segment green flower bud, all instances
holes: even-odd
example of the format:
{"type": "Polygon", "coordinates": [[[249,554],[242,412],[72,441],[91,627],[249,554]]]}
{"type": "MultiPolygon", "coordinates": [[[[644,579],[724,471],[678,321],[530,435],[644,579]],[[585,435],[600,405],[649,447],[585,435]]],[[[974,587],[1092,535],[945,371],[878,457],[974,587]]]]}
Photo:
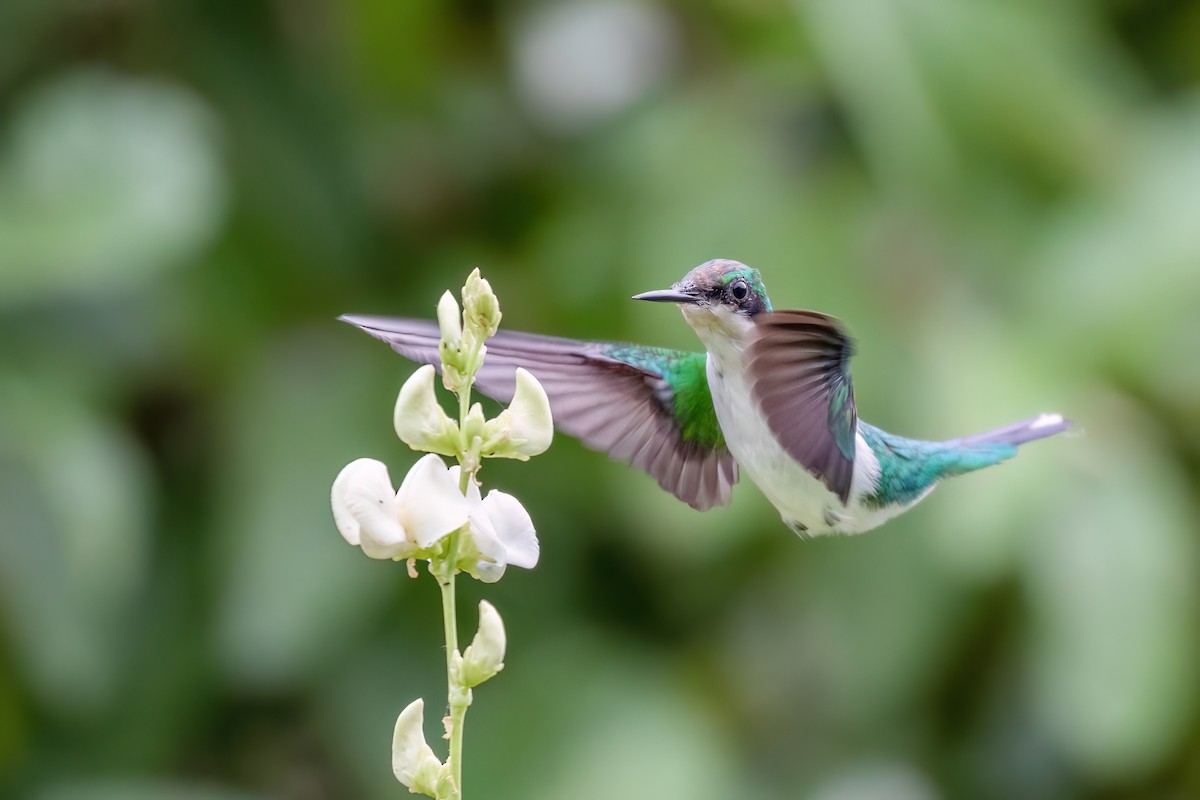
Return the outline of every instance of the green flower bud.
{"type": "Polygon", "coordinates": [[[487,424],[481,404],[475,403],[471,407],[467,415],[463,431],[466,444],[469,449],[473,443],[477,438],[482,442],[486,436],[486,428],[487,424]]]}
{"type": "Polygon", "coordinates": [[[477,267],[469,276],[463,289],[464,323],[468,329],[474,329],[480,339],[486,339],[496,333],[502,316],[498,301],[487,280],[482,278],[477,267]]]}
{"type": "Polygon", "coordinates": [[[475,637],[462,655],[462,660],[458,670],[460,684],[466,688],[477,686],[497,674],[504,666],[503,661],[506,649],[506,635],[502,620],[494,607],[486,601],[481,601],[479,608],[479,626],[475,637]]]}

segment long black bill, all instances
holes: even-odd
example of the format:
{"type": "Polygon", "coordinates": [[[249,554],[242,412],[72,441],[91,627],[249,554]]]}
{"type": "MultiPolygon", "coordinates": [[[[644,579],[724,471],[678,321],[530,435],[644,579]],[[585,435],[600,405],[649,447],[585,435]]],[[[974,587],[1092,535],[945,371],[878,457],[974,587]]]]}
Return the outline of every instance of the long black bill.
{"type": "Polygon", "coordinates": [[[699,302],[699,298],[692,294],[679,291],[675,289],[667,289],[665,290],[655,290],[636,295],[631,299],[658,302],[668,302],[688,304],[695,304],[699,302]]]}

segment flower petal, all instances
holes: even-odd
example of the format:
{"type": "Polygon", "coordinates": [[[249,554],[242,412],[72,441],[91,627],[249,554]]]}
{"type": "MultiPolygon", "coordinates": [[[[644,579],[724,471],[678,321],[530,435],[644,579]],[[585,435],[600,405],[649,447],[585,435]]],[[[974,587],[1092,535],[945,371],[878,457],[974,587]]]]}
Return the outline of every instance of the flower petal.
{"type": "MultiPolygon", "coordinates": [[[[491,522],[482,504],[482,499],[478,486],[472,482],[468,487],[469,516],[470,520],[469,535],[460,540],[458,566],[477,579],[487,583],[494,583],[501,578],[507,565],[505,548],[496,535],[491,522]]],[[[458,471],[458,467],[452,467],[450,471],[455,475],[458,471]]]]}
{"type": "Polygon", "coordinates": [[[410,546],[403,527],[398,519],[393,491],[387,468],[383,463],[373,459],[363,458],[350,463],[338,474],[331,491],[331,504],[335,523],[339,531],[349,543],[362,547],[364,553],[373,558],[392,558],[400,556],[410,546]]]}
{"type": "Polygon", "coordinates": [[[438,540],[463,526],[468,520],[468,504],[440,457],[432,453],[417,461],[407,474],[395,498],[400,522],[412,540],[422,548],[428,547],[438,540]]]}
{"type": "Polygon", "coordinates": [[[455,454],[458,435],[457,425],[451,420],[437,401],[433,383],[435,371],[434,366],[426,364],[415,371],[404,383],[399,393],[394,411],[394,427],[399,438],[415,450],[451,455],[455,454]]]}
{"type": "Polygon", "coordinates": [[[506,568],[506,564],[483,560],[479,560],[472,563],[463,564],[463,569],[468,572],[471,576],[484,583],[493,583],[497,582],[502,578],[506,568]]]}
{"type": "Polygon", "coordinates": [[[398,717],[394,730],[392,749],[392,764],[395,777],[413,792],[431,793],[437,781],[437,772],[441,764],[426,741],[423,730],[423,699],[417,699],[404,709],[398,717]]]}
{"type": "MultiPolygon", "coordinates": [[[[472,508],[479,505],[482,499],[481,493],[478,484],[473,481],[469,481],[466,496],[468,503],[472,508]]],[[[461,469],[459,465],[454,465],[448,468],[448,472],[455,486],[460,485],[461,473],[461,469]]]]}
{"type": "Polygon", "coordinates": [[[514,440],[524,440],[516,449],[526,457],[539,455],[549,448],[553,437],[553,426],[550,405],[544,389],[536,377],[526,370],[518,367],[516,371],[516,385],[514,397],[508,408],[512,415],[511,435],[514,440]]]}
{"type": "Polygon", "coordinates": [[[516,498],[500,491],[491,490],[481,503],[486,513],[494,533],[505,549],[505,559],[508,563],[525,568],[533,568],[538,560],[540,548],[530,516],[516,498]]]}

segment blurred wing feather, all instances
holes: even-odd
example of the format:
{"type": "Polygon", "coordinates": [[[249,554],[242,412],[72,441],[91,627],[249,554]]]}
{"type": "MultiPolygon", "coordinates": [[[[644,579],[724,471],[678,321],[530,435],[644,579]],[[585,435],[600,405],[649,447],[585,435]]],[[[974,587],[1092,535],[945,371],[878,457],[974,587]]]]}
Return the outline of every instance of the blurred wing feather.
{"type": "MultiPolygon", "coordinates": [[[[515,388],[515,369],[522,366],[538,378],[547,393],[556,428],[581,440],[585,445],[651,474],[661,487],[698,510],[727,504],[738,475],[736,463],[723,444],[686,438],[672,408],[673,393],[664,373],[671,359],[694,356],[683,352],[566,339],[501,330],[486,343],[487,353],[474,385],[480,392],[504,404],[511,401],[515,388]],[[613,355],[622,353],[636,353],[636,364],[613,355]]],[[[433,321],[400,318],[348,316],[340,318],[389,344],[395,351],[412,360],[441,367],[438,355],[439,329],[433,321]]]]}
{"type": "Polygon", "coordinates": [[[844,503],[848,501],[853,475],[857,416],[848,363],[852,350],[852,342],[835,319],[817,312],[801,311],[776,311],[762,313],[755,318],[755,335],[747,350],[747,367],[753,393],[775,437],[788,453],[828,487],[844,503]]]}

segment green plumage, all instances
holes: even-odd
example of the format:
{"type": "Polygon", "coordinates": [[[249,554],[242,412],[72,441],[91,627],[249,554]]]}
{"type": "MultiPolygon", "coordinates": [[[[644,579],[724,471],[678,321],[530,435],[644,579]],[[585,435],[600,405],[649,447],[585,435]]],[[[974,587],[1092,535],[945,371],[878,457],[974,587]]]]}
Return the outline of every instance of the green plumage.
{"type": "Polygon", "coordinates": [[[724,448],[725,442],[713,405],[712,396],[707,382],[705,353],[680,351],[664,348],[620,344],[611,346],[605,351],[605,355],[651,373],[656,373],[663,378],[670,393],[670,410],[680,429],[680,436],[684,441],[697,443],[709,448],[724,448]]]}
{"type": "Polygon", "coordinates": [[[853,400],[853,389],[851,380],[848,372],[843,371],[830,393],[830,402],[828,414],[828,424],[839,450],[846,458],[851,460],[855,457],[856,441],[855,433],[856,421],[856,410],[853,400]]]}

